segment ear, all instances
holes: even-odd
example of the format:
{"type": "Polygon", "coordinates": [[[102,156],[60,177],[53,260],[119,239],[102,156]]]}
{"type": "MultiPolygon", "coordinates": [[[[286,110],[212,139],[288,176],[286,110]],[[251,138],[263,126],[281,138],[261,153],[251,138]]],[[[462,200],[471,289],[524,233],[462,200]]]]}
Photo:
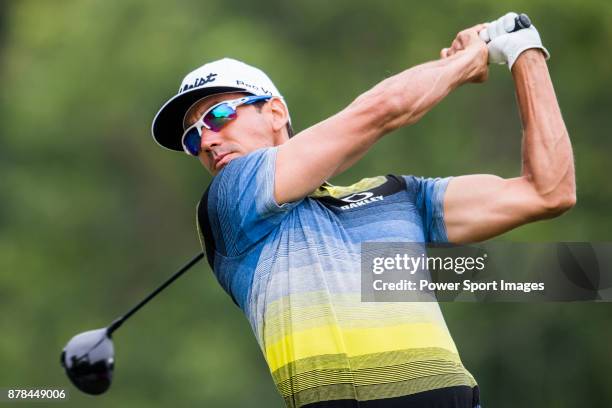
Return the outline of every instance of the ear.
{"type": "Polygon", "coordinates": [[[289,118],[287,108],[280,98],[274,98],[271,99],[267,105],[268,105],[271,116],[273,130],[276,132],[281,131],[286,128],[287,123],[289,118]]]}

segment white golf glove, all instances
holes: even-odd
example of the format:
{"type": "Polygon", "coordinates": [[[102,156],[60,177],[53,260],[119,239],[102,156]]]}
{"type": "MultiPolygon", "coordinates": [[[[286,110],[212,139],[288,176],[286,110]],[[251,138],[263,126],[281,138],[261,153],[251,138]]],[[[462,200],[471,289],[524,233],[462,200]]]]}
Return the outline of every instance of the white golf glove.
{"type": "Polygon", "coordinates": [[[545,55],[546,59],[551,58],[548,50],[543,46],[537,29],[532,25],[528,28],[518,30],[514,32],[510,32],[514,27],[515,23],[516,13],[511,12],[488,24],[486,28],[479,33],[481,38],[488,42],[488,53],[489,63],[503,64],[507,64],[510,70],[518,57],[524,50],[535,48],[541,49],[545,55]]]}

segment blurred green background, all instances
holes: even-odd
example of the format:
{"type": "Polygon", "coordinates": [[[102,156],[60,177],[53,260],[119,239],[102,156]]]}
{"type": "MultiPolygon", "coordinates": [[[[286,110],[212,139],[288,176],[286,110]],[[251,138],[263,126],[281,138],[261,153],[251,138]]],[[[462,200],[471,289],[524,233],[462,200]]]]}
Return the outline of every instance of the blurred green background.
{"type": "MultiPolygon", "coordinates": [[[[216,282],[207,265],[202,262],[122,328],[115,337],[116,369],[114,384],[108,394],[95,398],[80,393],[69,383],[58,363],[60,350],[75,333],[108,325],[200,250],[195,225],[195,205],[211,178],[195,159],[159,148],[150,138],[150,121],[163,102],[175,93],[184,75],[200,64],[228,55],[265,69],[287,99],[296,131],[332,115],[379,81],[410,66],[432,59],[464,28],[514,10],[530,14],[552,56],[549,66],[574,147],[578,185],[578,205],[561,218],[524,227],[498,238],[516,241],[612,241],[610,163],[612,90],[612,2],[560,0],[554,2],[469,0],[428,2],[345,0],[332,1],[196,1],[2,0],[0,8],[0,388],[66,388],[72,395],[62,406],[131,406],[282,407],[247,321],[216,282]]],[[[443,304],[444,313],[465,364],[480,383],[484,407],[545,407],[608,406],[612,398],[612,308],[610,304],[443,304]]],[[[511,178],[520,172],[520,126],[511,77],[506,67],[493,66],[488,83],[459,88],[415,126],[400,130],[380,142],[360,163],[334,181],[348,184],[362,177],[389,173],[439,176],[487,172],[511,178]]]]}

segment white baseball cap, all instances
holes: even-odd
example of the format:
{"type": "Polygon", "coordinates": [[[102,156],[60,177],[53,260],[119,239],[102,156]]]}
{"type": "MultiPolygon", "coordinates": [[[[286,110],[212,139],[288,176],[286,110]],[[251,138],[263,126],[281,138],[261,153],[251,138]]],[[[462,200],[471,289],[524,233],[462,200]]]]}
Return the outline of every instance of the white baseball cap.
{"type": "Polygon", "coordinates": [[[177,94],[166,102],[160,109],[153,120],[152,127],[152,134],[155,141],[164,148],[182,152],[181,137],[184,130],[183,125],[186,112],[194,103],[207,96],[227,92],[245,92],[255,95],[268,95],[282,97],[277,89],[268,76],[259,69],[237,60],[229,58],[224,58],[204,65],[189,73],[183,80],[177,94]]]}

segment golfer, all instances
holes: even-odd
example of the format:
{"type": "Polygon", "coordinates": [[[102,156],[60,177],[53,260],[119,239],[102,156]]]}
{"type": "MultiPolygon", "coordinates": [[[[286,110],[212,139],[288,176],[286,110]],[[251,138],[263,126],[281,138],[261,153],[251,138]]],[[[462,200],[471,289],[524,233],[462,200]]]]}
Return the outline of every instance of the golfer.
{"type": "MultiPolygon", "coordinates": [[[[197,208],[199,230],[207,258],[221,286],[247,316],[277,386],[288,407],[480,407],[478,384],[462,363],[437,302],[360,303],[360,248],[362,242],[441,242],[464,243],[486,240],[524,224],[560,215],[575,204],[574,168],[571,146],[546,66],[547,53],[534,26],[511,33],[503,32],[506,16],[487,25],[481,24],[460,32],[438,60],[418,65],[380,82],[333,116],[293,136],[288,105],[268,76],[258,69],[228,57],[202,66],[185,76],[177,95],[164,104],[153,121],[152,134],[160,146],[196,157],[214,177],[197,208]],[[507,179],[485,174],[438,178],[392,175],[365,178],[350,186],[334,186],[326,181],[355,164],[379,139],[395,129],[413,124],[455,89],[464,84],[486,81],[489,62],[504,64],[512,70],[523,128],[522,175],[507,179]],[[485,29],[491,42],[484,42],[478,34],[485,29]]],[[[423,152],[405,151],[406,159],[423,152]]]]}

